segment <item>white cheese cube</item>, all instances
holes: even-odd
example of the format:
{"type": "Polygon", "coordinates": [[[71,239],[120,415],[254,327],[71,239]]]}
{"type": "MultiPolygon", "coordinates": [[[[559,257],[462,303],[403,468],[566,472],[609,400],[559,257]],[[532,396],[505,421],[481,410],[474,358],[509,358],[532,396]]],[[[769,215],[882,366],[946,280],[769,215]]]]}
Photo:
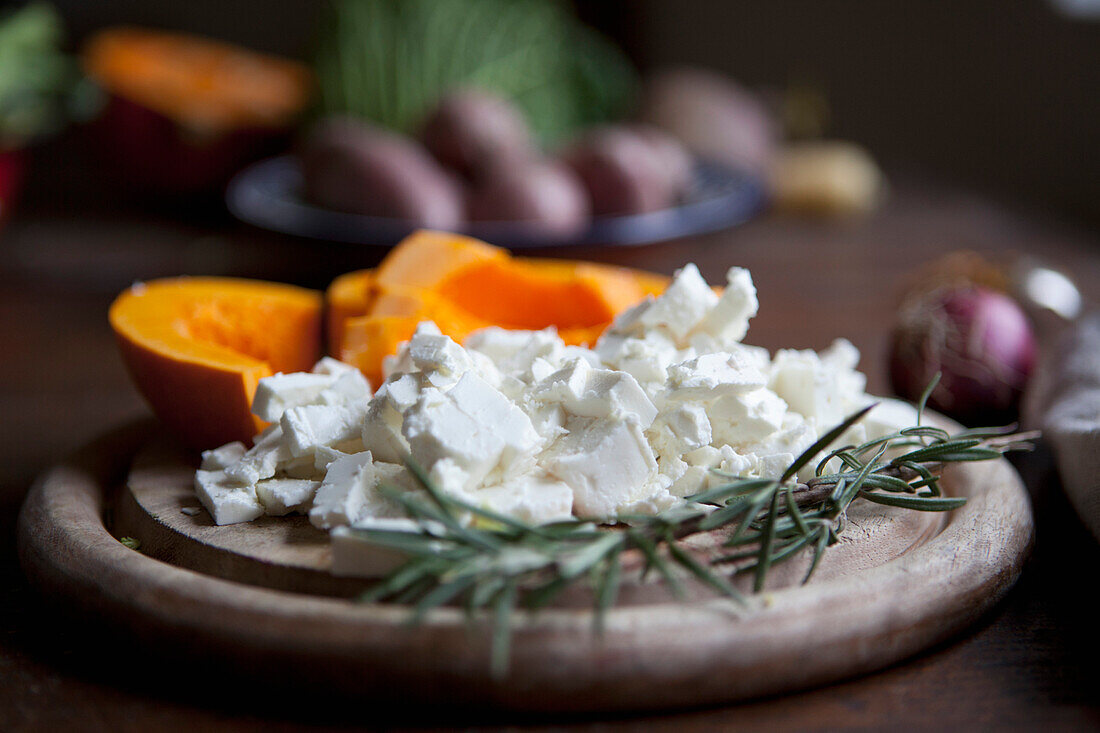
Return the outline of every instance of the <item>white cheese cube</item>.
{"type": "Polygon", "coordinates": [[[787,410],[786,402],[767,389],[759,389],[752,392],[724,396],[715,401],[707,410],[711,424],[714,443],[718,445],[726,444],[736,446],[759,442],[782,427],[783,417],[787,410]]]}
{"type": "Polygon", "coordinates": [[[819,429],[826,430],[840,423],[866,401],[864,395],[865,377],[853,369],[853,359],[858,359],[858,352],[847,341],[839,340],[820,356],[811,350],[780,350],[773,361],[770,388],[784,399],[792,410],[814,420],[819,429]]]}
{"type": "Polygon", "coordinates": [[[667,377],[667,368],[678,360],[679,353],[675,343],[660,331],[653,331],[637,337],[608,332],[603,333],[596,346],[596,352],[607,365],[630,374],[644,386],[663,386],[667,377]]]}
{"type": "Polygon", "coordinates": [[[311,524],[324,529],[353,523],[363,517],[403,516],[402,508],[390,499],[380,490],[382,486],[391,486],[402,491],[417,490],[415,478],[404,467],[395,464],[373,461],[371,453],[367,452],[342,456],[330,463],[324,480],[317,489],[309,513],[311,524]]]}
{"type": "Polygon", "coordinates": [[[242,458],[246,451],[245,445],[239,441],[235,441],[214,449],[203,451],[201,455],[201,469],[210,471],[225,469],[242,458]]]}
{"type": "Polygon", "coordinates": [[[330,446],[358,438],[361,433],[364,410],[343,406],[308,405],[289,409],[283,415],[280,422],[283,429],[284,438],[291,455],[298,457],[311,453],[321,446],[330,446]]]}
{"type": "Polygon", "coordinates": [[[286,410],[298,406],[311,404],[317,401],[321,393],[335,382],[335,376],[300,372],[287,374],[280,373],[259,380],[252,405],[252,412],[263,420],[270,422],[278,421],[286,410]]]}
{"type": "Polygon", "coordinates": [[[594,518],[612,518],[618,509],[649,495],[648,485],[657,477],[657,465],[652,451],[637,422],[607,419],[595,419],[583,429],[576,425],[570,434],[563,436],[543,460],[542,465],[548,473],[564,482],[573,490],[575,511],[578,516],[594,518]]]}
{"type": "Polygon", "coordinates": [[[354,366],[331,357],[325,356],[316,363],[312,369],[313,374],[320,374],[338,377],[343,374],[350,373],[359,373],[359,370],[354,366]]]}
{"type": "Polygon", "coordinates": [[[668,367],[668,400],[704,400],[711,401],[725,395],[738,394],[759,390],[767,384],[767,376],[740,353],[711,353],[668,367]]]}
{"type": "Polygon", "coordinates": [[[554,328],[550,328],[539,331],[513,331],[495,327],[488,327],[471,333],[465,341],[465,347],[483,354],[493,361],[502,374],[523,378],[529,371],[534,361],[541,358],[556,367],[560,362],[564,348],[564,344],[554,328]]]}
{"type": "Polygon", "coordinates": [[[676,272],[668,288],[655,300],[651,306],[638,315],[638,320],[647,329],[662,327],[668,330],[678,341],[682,341],[707,315],[718,301],[718,297],[707,284],[694,264],[688,264],[676,272]]]}
{"type": "Polygon", "coordinates": [[[757,314],[758,304],[757,294],[748,269],[733,267],[727,271],[727,285],[721,297],[703,319],[699,326],[700,331],[707,333],[723,345],[741,341],[747,333],[749,320],[757,314]]]}
{"type": "Polygon", "coordinates": [[[373,578],[385,576],[408,560],[408,556],[404,553],[369,542],[355,531],[372,529],[417,532],[420,526],[413,520],[401,518],[368,518],[358,522],[355,528],[343,526],[334,528],[329,534],[332,554],[332,572],[334,576],[373,578]]]}
{"type": "Polygon", "coordinates": [[[282,478],[273,478],[256,483],[255,489],[257,497],[268,515],[281,516],[294,512],[303,513],[308,512],[320,482],[306,479],[282,478]]]}
{"type": "Polygon", "coordinates": [[[645,324],[641,321],[642,316],[652,308],[656,299],[652,296],[646,296],[643,300],[622,312],[614,318],[612,323],[605,333],[612,333],[622,335],[641,335],[645,330],[645,324]]]}
{"type": "Polygon", "coordinates": [[[585,360],[575,359],[564,367],[532,387],[529,398],[537,402],[561,404],[565,411],[573,415],[585,417],[607,417],[634,420],[644,428],[651,424],[657,413],[656,408],[642,389],[635,378],[624,372],[592,368],[585,360]]]}
{"type": "Polygon", "coordinates": [[[258,481],[272,477],[281,466],[294,458],[284,441],[281,425],[276,424],[264,431],[257,439],[253,447],[246,451],[240,460],[225,469],[227,476],[238,483],[252,486],[258,481]]]}
{"type": "MultiPolygon", "coordinates": [[[[381,461],[401,464],[409,453],[409,446],[402,434],[403,418],[401,412],[396,409],[395,404],[401,404],[396,400],[390,398],[400,394],[397,390],[387,391],[388,384],[382,387],[371,402],[362,424],[361,439],[364,449],[371,451],[381,461]]],[[[401,378],[416,381],[410,374],[401,378]]],[[[409,406],[416,403],[415,399],[409,406]]]]}
{"type": "Polygon", "coordinates": [[[473,489],[495,468],[507,471],[510,464],[522,456],[533,453],[540,445],[542,440],[522,410],[474,373],[467,373],[450,392],[443,393],[431,388],[423,390],[417,404],[405,414],[402,429],[412,455],[429,472],[438,460],[450,459],[468,476],[462,488],[473,489]]]}
{"type": "Polygon", "coordinates": [[[442,335],[429,334],[418,331],[409,342],[408,350],[409,356],[416,368],[425,373],[436,372],[443,376],[456,378],[473,368],[473,362],[465,350],[449,337],[442,335]]]}
{"type": "Polygon", "coordinates": [[[240,484],[229,478],[223,470],[200,470],[196,472],[194,483],[196,494],[202,504],[209,511],[216,525],[224,525],[255,520],[264,513],[264,508],[258,500],[254,486],[240,484]]]}
{"type": "Polygon", "coordinates": [[[668,407],[660,415],[646,435],[661,455],[674,454],[678,456],[711,443],[713,438],[711,424],[704,407],[699,404],[688,403],[668,407]]]}
{"type": "Polygon", "coordinates": [[[563,482],[547,477],[527,475],[510,480],[504,483],[476,490],[471,494],[471,503],[482,508],[532,524],[541,524],[568,519],[572,516],[573,490],[563,482]]]}
{"type": "Polygon", "coordinates": [[[317,402],[321,404],[332,405],[352,406],[363,405],[372,397],[369,383],[361,372],[354,370],[337,375],[332,385],[321,392],[318,397],[317,402]]]}
{"type": "MultiPolygon", "coordinates": [[[[410,353],[411,338],[410,341],[399,344],[396,354],[388,356],[383,359],[383,377],[387,378],[396,373],[409,373],[417,370],[410,353]]],[[[437,325],[430,321],[421,321],[414,332],[413,338],[419,335],[426,336],[430,335],[439,336],[441,332],[437,325]]]]}

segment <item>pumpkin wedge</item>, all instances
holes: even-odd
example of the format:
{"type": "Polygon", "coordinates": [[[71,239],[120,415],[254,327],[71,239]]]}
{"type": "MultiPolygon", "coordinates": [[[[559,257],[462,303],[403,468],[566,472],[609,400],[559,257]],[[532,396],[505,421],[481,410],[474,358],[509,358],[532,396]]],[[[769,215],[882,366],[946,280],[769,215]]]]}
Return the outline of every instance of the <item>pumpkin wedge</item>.
{"type": "Polygon", "coordinates": [[[383,358],[394,351],[399,343],[410,338],[417,323],[423,320],[434,320],[443,332],[460,342],[472,331],[492,325],[516,330],[555,327],[568,344],[593,344],[615,315],[646,296],[662,293],[669,278],[637,270],[585,262],[511,257],[508,251],[467,237],[434,231],[418,231],[401,242],[374,271],[359,271],[338,278],[328,290],[330,349],[343,360],[358,366],[376,387],[381,380],[383,358]]]}
{"type": "Polygon", "coordinates": [[[110,307],[109,318],[125,363],[136,385],[159,418],[194,448],[205,449],[236,440],[247,442],[266,425],[251,414],[250,406],[259,379],[277,372],[308,371],[320,356],[322,294],[282,284],[226,278],[195,278],[162,279],[137,284],[120,295],[110,307]]]}

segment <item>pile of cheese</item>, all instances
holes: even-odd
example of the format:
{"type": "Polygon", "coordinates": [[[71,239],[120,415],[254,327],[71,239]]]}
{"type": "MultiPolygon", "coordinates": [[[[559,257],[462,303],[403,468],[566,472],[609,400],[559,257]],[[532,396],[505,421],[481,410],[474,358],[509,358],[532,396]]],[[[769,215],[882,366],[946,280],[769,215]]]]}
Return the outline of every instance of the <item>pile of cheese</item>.
{"type": "MultiPolygon", "coordinates": [[[[403,460],[411,455],[441,490],[468,503],[537,524],[575,516],[614,522],[619,516],[657,513],[725,479],[712,470],[743,477],[778,477],[817,437],[869,402],[864,376],[855,370],[859,351],[842,339],[823,352],[782,350],[775,355],[741,342],[759,305],[748,270],[732,268],[721,297],[709,287],[693,264],[685,266],[661,297],[647,299],[620,315],[592,349],[565,345],[553,330],[515,332],[493,327],[471,334],[463,347],[426,322],[386,365],[387,378],[374,395],[358,370],[326,357],[309,373],[280,374],[261,380],[252,407],[256,415],[272,424],[247,451],[239,442],[206,452],[194,482],[198,496],[218,524],[250,521],[264,514],[305,513],[318,528],[393,526],[406,514],[380,487],[422,492],[403,460]]],[[[913,407],[888,400],[842,438],[860,443],[914,423],[913,407]]]]}

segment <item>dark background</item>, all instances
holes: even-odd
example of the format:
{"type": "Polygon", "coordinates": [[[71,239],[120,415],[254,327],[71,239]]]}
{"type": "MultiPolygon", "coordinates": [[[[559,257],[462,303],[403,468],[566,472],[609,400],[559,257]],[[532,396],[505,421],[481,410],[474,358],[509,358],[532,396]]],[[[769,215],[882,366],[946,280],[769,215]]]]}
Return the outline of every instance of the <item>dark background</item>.
{"type": "MultiPolygon", "coordinates": [[[[1072,17],[1061,12],[1053,0],[956,0],[952,2],[915,2],[900,0],[676,0],[606,0],[575,3],[583,16],[619,41],[643,70],[680,62],[716,67],[757,88],[780,90],[794,83],[823,91],[831,104],[831,135],[861,141],[890,169],[947,178],[1031,208],[1100,225],[1100,73],[1100,18],[1072,17]]],[[[98,27],[120,23],[161,26],[217,36],[263,50],[301,57],[308,57],[317,15],[323,5],[315,0],[113,0],[109,1],[55,0],[77,41],[98,27]]]]}

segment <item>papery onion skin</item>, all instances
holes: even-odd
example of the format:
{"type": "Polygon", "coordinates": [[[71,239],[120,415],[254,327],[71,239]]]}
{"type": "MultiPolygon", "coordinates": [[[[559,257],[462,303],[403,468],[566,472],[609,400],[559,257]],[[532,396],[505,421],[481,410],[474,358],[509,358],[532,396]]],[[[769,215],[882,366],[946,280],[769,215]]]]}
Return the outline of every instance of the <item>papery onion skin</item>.
{"type": "Polygon", "coordinates": [[[892,339],[890,366],[891,381],[896,394],[915,401],[939,371],[941,380],[928,399],[929,406],[966,424],[1010,422],[1017,418],[1019,401],[1036,360],[1036,341],[1029,321],[1017,303],[1002,293],[976,286],[940,288],[910,299],[901,308],[892,339]]]}

